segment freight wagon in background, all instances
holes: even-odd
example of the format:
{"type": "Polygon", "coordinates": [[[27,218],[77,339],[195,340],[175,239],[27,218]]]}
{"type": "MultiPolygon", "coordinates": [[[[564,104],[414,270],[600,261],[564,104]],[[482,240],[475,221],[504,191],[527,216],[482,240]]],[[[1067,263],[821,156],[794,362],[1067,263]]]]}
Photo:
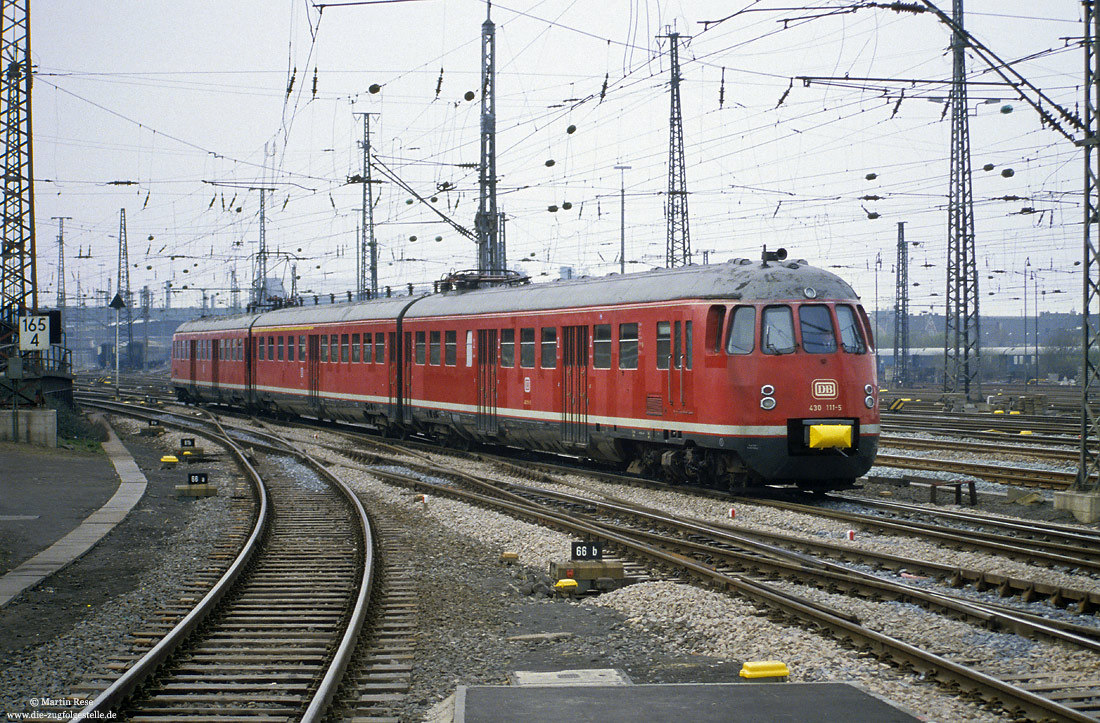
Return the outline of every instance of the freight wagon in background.
{"type": "Polygon", "coordinates": [[[446,281],[437,293],[334,305],[294,307],[255,314],[185,322],[176,332],[172,353],[172,382],[180,399],[194,403],[231,405],[263,412],[369,424],[391,435],[422,434],[455,446],[486,443],[577,455],[681,482],[742,489],[763,484],[786,484],[814,490],[844,489],[872,466],[879,437],[878,394],[870,323],[852,288],[836,275],[767,251],[763,260],[735,259],[727,263],[558,282],[461,289],[446,281]]]}

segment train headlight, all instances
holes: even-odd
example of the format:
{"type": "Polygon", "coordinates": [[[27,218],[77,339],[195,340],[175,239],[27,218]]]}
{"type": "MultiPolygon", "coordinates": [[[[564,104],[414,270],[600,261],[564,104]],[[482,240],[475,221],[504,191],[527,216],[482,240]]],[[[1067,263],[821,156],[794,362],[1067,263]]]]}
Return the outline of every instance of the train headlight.
{"type": "Polygon", "coordinates": [[[771,396],[775,393],[775,389],[773,385],[767,384],[762,386],[760,392],[762,396],[771,396]]]}
{"type": "Polygon", "coordinates": [[[870,395],[866,396],[864,401],[865,405],[869,409],[873,409],[875,405],[875,398],[870,395]]]}
{"type": "Polygon", "coordinates": [[[866,395],[870,396],[873,395],[874,391],[874,387],[872,385],[868,384],[866,384],[864,390],[866,395]]]}
{"type": "Polygon", "coordinates": [[[767,396],[761,399],[760,404],[761,408],[765,410],[773,410],[776,406],[776,401],[773,397],[767,396]]]}

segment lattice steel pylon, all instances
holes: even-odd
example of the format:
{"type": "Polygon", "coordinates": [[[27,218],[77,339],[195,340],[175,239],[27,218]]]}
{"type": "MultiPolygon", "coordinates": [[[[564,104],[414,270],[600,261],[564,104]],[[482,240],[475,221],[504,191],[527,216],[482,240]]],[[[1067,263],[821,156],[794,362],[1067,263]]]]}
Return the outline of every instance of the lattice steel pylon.
{"type": "Polygon", "coordinates": [[[894,386],[905,387],[911,383],[910,376],[909,309],[908,304],[908,251],[904,235],[904,222],[898,222],[897,256],[896,267],[896,288],[894,312],[895,317],[893,354],[894,364],[894,386]]]}
{"type": "Polygon", "coordinates": [[[952,34],[951,47],[953,55],[953,81],[949,99],[952,118],[948,218],[948,245],[944,361],[944,391],[948,393],[962,392],[968,400],[981,396],[979,297],[976,261],[967,96],[965,72],[965,52],[968,42],[963,31],[963,0],[953,0],[953,19],[956,28],[952,34]]]}
{"type": "Polygon", "coordinates": [[[666,206],[667,229],[666,252],[666,268],[691,264],[691,256],[685,162],[680,94],[680,68],[678,56],[678,46],[682,35],[666,28],[666,35],[658,37],[669,39],[670,69],[671,74],[670,87],[671,104],[670,113],[670,129],[668,195],[666,206]]]}
{"type": "Polygon", "coordinates": [[[0,240],[0,370],[7,369],[7,359],[17,354],[17,333],[19,316],[37,311],[37,288],[31,135],[31,70],[29,0],[0,0],[0,80],[0,136],[4,145],[2,236],[0,240]]]}
{"type": "Polygon", "coordinates": [[[492,3],[487,3],[487,17],[482,26],[481,38],[482,44],[480,138],[479,188],[479,207],[475,217],[475,226],[478,248],[478,273],[496,276],[506,272],[506,251],[500,227],[500,215],[497,208],[496,142],[495,123],[496,106],[495,99],[495,27],[490,17],[492,3]]]}
{"type": "MultiPolygon", "coordinates": [[[[117,292],[125,302],[127,348],[126,357],[128,366],[132,368],[135,364],[133,356],[133,300],[130,285],[127,232],[125,208],[121,208],[120,215],[117,284],[117,292]]],[[[114,353],[118,354],[121,351],[116,349],[114,353]]]]}
{"type": "Polygon", "coordinates": [[[58,260],[57,283],[57,300],[56,305],[58,309],[64,309],[66,305],[65,270],[64,237],[64,220],[71,220],[71,217],[52,217],[52,219],[58,221],[58,260]]]}
{"type": "Polygon", "coordinates": [[[369,294],[374,299],[378,294],[378,269],[377,242],[374,231],[373,196],[370,157],[371,150],[369,113],[363,113],[363,138],[361,146],[363,152],[362,195],[362,213],[361,236],[358,257],[357,292],[358,299],[364,299],[369,294]]]}
{"type": "Polygon", "coordinates": [[[1100,472],[1100,452],[1095,445],[1100,432],[1100,331],[1097,326],[1100,309],[1100,252],[1097,235],[1100,209],[1100,156],[1097,152],[1100,103],[1100,16],[1094,2],[1083,2],[1085,26],[1084,138],[1079,142],[1084,151],[1083,285],[1082,327],[1083,338],[1081,426],[1078,475],[1072,487],[1076,491],[1097,491],[1100,472]]]}

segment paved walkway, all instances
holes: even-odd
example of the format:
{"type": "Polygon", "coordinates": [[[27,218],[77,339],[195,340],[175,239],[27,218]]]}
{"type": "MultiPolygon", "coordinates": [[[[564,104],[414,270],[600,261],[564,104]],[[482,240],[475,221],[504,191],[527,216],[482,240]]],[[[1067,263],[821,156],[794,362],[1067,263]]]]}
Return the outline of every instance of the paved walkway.
{"type": "MultiPolygon", "coordinates": [[[[110,499],[67,534],[42,551],[22,563],[0,578],[0,607],[4,606],[20,593],[65,567],[86,553],[119,523],[124,519],[146,492],[147,480],[112,429],[103,421],[108,430],[109,440],[102,445],[120,480],[117,490],[110,499]]],[[[63,505],[64,500],[56,500],[63,505]]]]}

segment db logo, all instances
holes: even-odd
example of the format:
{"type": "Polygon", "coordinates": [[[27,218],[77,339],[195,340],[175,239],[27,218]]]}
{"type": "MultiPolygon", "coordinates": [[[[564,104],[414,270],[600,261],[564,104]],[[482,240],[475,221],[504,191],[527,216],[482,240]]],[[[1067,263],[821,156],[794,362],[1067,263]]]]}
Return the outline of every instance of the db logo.
{"type": "Polygon", "coordinates": [[[812,396],[817,399],[836,399],[838,396],[838,385],[835,380],[827,379],[820,379],[812,381],[812,396]]]}

